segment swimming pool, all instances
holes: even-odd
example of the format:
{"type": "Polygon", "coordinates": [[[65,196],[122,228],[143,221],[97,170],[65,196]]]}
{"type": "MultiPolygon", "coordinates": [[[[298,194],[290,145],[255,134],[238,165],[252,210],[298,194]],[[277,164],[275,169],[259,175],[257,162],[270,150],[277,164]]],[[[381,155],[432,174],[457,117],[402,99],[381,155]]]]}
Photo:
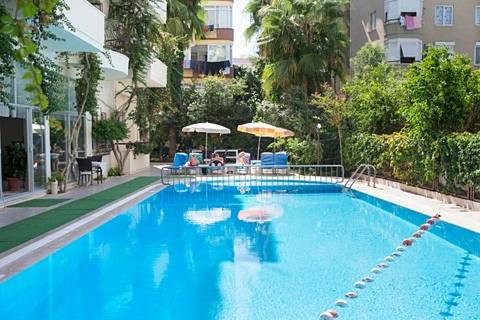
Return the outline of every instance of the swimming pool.
{"type": "MultiPolygon", "coordinates": [[[[427,218],[423,215],[361,193],[347,194],[335,185],[262,186],[201,184],[169,187],[134,206],[115,218],[20,273],[0,283],[0,319],[209,319],[245,319],[264,320],[297,319],[318,319],[320,312],[333,307],[335,301],[354,289],[353,285],[388,255],[427,218]]],[[[440,319],[465,320],[480,319],[480,235],[440,221],[427,233],[362,290],[357,299],[349,300],[348,308],[340,309],[340,319],[365,320],[440,319]]]]}

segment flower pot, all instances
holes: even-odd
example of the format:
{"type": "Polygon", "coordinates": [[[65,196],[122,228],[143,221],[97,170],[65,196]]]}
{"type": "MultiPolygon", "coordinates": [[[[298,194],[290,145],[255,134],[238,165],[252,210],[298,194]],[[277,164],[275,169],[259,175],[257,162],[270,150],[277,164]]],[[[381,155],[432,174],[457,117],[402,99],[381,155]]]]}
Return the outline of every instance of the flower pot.
{"type": "Polygon", "coordinates": [[[7,190],[17,192],[17,191],[21,191],[23,188],[23,179],[12,177],[8,177],[6,178],[7,182],[7,190]]]}
{"type": "Polygon", "coordinates": [[[58,193],[58,181],[53,181],[51,182],[50,183],[50,190],[52,195],[57,195],[58,193]]]}

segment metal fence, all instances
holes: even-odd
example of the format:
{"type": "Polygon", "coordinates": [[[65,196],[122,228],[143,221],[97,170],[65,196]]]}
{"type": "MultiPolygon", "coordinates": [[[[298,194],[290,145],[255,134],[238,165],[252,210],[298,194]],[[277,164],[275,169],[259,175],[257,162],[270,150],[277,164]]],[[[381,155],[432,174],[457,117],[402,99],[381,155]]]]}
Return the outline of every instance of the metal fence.
{"type": "Polygon", "coordinates": [[[238,183],[247,183],[251,182],[284,185],[288,185],[302,183],[343,183],[345,179],[345,173],[343,165],[296,165],[278,166],[238,165],[212,166],[205,165],[196,167],[176,167],[168,166],[161,168],[161,182],[165,185],[200,183],[214,182],[228,185],[238,183]]]}

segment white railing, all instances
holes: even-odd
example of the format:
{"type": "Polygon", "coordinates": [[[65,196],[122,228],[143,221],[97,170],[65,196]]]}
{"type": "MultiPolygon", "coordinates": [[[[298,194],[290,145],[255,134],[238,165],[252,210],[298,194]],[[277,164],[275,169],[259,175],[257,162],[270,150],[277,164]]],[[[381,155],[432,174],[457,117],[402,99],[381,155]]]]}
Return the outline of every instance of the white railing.
{"type": "Polygon", "coordinates": [[[293,165],[277,166],[241,165],[227,165],[223,166],[213,166],[203,165],[195,167],[179,167],[167,166],[161,168],[161,181],[163,185],[186,184],[207,182],[221,183],[226,185],[230,184],[254,182],[274,182],[283,185],[311,182],[322,183],[332,183],[339,184],[345,181],[343,165],[293,165]]]}

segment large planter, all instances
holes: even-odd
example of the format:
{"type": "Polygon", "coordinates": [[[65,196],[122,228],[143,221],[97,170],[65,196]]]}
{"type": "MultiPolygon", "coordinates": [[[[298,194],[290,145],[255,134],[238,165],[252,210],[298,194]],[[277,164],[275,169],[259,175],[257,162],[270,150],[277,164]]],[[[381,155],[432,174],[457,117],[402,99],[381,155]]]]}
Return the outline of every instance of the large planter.
{"type": "Polygon", "coordinates": [[[23,188],[24,184],[23,179],[11,177],[8,177],[6,178],[7,182],[7,190],[10,191],[15,191],[13,192],[21,191],[23,188]]]}

